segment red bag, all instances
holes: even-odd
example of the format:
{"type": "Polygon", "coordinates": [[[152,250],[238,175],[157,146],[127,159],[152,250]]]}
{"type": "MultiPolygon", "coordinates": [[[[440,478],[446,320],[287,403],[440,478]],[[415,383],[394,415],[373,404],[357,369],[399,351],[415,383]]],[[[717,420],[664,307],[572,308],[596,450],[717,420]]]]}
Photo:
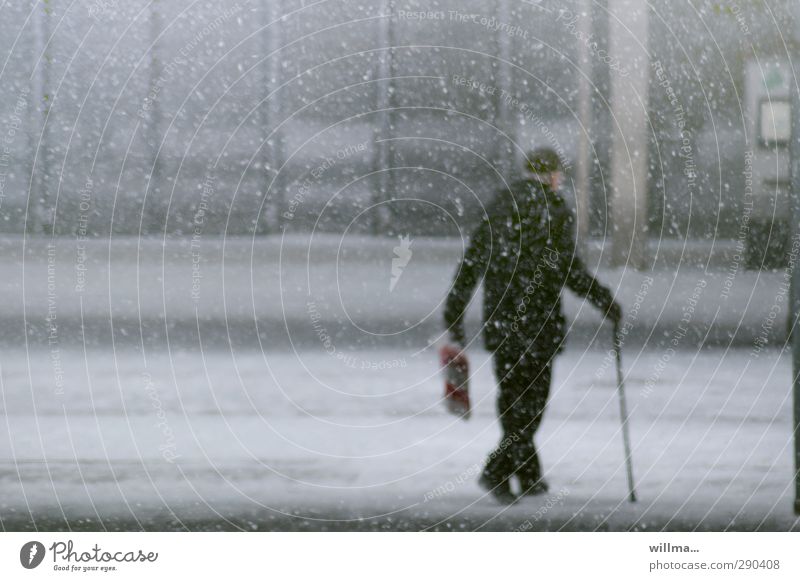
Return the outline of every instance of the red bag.
{"type": "Polygon", "coordinates": [[[445,345],[439,350],[440,359],[445,378],[445,390],[444,401],[448,411],[465,419],[469,419],[471,411],[469,395],[469,367],[467,357],[460,348],[452,345],[445,345]]]}

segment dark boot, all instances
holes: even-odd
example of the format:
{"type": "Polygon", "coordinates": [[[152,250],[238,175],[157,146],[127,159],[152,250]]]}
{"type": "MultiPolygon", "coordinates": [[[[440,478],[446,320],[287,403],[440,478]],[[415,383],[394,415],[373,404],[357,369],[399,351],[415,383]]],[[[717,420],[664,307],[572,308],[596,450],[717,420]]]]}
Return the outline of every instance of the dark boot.
{"type": "Polygon", "coordinates": [[[521,492],[520,496],[534,496],[546,493],[549,489],[548,483],[542,478],[535,481],[521,481],[521,492]]]}
{"type": "Polygon", "coordinates": [[[508,479],[500,480],[496,480],[488,472],[484,471],[478,481],[480,487],[491,494],[498,503],[505,505],[510,505],[515,503],[519,498],[511,492],[510,485],[508,479]]]}
{"type": "Polygon", "coordinates": [[[545,493],[549,490],[548,484],[542,476],[542,471],[536,448],[531,439],[530,443],[524,446],[521,446],[517,449],[524,454],[517,462],[517,468],[515,472],[520,484],[521,492],[521,496],[533,496],[545,493]]]}

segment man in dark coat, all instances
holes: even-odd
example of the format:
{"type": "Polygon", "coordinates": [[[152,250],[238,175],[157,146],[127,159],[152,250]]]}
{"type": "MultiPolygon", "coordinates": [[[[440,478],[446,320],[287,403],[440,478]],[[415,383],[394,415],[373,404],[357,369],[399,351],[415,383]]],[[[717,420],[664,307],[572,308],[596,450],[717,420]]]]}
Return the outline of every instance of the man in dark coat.
{"type": "Polygon", "coordinates": [[[465,343],[463,317],[476,285],[482,280],[484,286],[483,333],[486,348],[494,353],[494,368],[499,386],[498,409],[503,435],[500,444],[489,456],[479,483],[503,503],[513,503],[517,497],[511,492],[510,478],[518,477],[522,494],[537,494],[547,491],[533,437],[541,421],[549,392],[553,357],[562,350],[565,334],[565,323],[561,308],[561,292],[565,286],[589,301],[612,319],[619,320],[622,311],[609,292],[587,271],[575,250],[573,214],[557,192],[561,169],[559,156],[551,149],[540,149],[529,155],[530,176],[500,193],[487,209],[487,215],[474,233],[457,272],[445,306],[445,321],[453,341],[463,347],[465,343]]]}

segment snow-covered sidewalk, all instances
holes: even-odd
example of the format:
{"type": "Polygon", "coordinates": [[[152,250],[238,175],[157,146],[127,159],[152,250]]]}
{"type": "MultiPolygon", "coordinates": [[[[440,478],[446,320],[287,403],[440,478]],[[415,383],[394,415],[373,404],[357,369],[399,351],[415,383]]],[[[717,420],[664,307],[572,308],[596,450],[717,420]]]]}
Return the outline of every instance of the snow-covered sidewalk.
{"type": "Polygon", "coordinates": [[[341,359],[319,350],[281,351],[180,351],[158,354],[100,349],[60,352],[61,383],[55,385],[50,351],[4,350],[0,355],[2,385],[0,455],[0,518],[5,528],[79,528],[416,529],[686,529],[699,528],[790,529],[797,525],[791,509],[793,491],[790,362],[776,351],[639,349],[629,344],[625,357],[639,504],[627,504],[613,367],[602,350],[569,350],[557,363],[550,407],[537,439],[551,487],[549,494],[500,508],[475,483],[485,455],[500,438],[494,414],[494,385],[485,351],[473,350],[475,416],[467,423],[446,415],[439,401],[441,386],[434,352],[356,350],[341,359]]]}

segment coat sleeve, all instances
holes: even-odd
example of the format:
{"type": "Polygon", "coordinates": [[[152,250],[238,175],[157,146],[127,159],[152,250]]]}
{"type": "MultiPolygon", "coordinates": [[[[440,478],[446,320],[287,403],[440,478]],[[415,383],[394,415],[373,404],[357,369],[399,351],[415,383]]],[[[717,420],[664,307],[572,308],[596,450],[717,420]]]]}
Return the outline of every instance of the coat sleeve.
{"type": "Polygon", "coordinates": [[[454,280],[445,303],[444,316],[445,324],[448,329],[452,340],[461,345],[465,345],[464,316],[475,288],[487,269],[490,251],[491,231],[491,223],[487,218],[475,231],[470,239],[470,243],[459,266],[454,280]]]}
{"type": "Polygon", "coordinates": [[[567,287],[581,297],[586,297],[592,304],[603,312],[607,311],[613,303],[613,294],[593,276],[586,268],[576,251],[574,224],[574,219],[571,213],[564,219],[564,225],[561,231],[561,240],[559,246],[564,267],[567,273],[566,282],[567,287]]]}

